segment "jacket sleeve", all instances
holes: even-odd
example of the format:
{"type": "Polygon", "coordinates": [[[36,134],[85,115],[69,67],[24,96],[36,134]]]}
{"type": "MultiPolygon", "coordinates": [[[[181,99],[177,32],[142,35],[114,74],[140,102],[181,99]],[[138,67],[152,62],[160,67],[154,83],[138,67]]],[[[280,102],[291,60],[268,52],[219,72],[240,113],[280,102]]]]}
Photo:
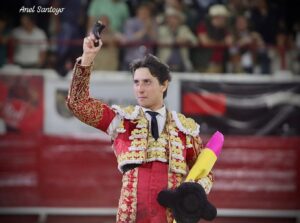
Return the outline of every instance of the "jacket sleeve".
{"type": "MultiPolygon", "coordinates": [[[[200,136],[195,136],[197,137],[192,137],[191,140],[192,148],[187,148],[187,163],[190,169],[192,168],[196,161],[203,148],[203,144],[201,139],[200,136]]],[[[214,180],[212,171],[210,171],[208,175],[205,177],[198,179],[195,180],[195,182],[198,182],[204,189],[207,195],[210,191],[213,185],[214,180]]]]}
{"type": "Polygon", "coordinates": [[[92,66],[84,66],[80,65],[80,60],[75,65],[73,73],[73,76],[67,99],[67,105],[70,110],[74,115],[76,117],[83,122],[89,125],[99,129],[106,132],[108,127],[116,115],[114,111],[107,105],[101,101],[90,97],[89,90],[90,78],[92,66]]]}

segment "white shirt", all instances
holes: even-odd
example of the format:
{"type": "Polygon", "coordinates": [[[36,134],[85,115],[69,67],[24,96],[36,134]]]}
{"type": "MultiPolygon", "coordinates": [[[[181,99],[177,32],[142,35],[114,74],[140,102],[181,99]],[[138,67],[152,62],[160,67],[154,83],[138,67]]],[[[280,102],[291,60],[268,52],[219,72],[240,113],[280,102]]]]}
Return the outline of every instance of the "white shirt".
{"type": "MultiPolygon", "coordinates": [[[[166,108],[164,105],[163,107],[155,111],[159,113],[156,117],[157,119],[159,134],[163,131],[166,120],[166,114],[167,116],[166,108]]],[[[110,124],[107,130],[108,135],[109,135],[114,139],[117,135],[116,129],[117,129],[119,125],[122,120],[122,118],[120,115],[116,115],[110,124]]],[[[153,111],[150,109],[146,109],[148,108],[141,107],[143,111],[145,114],[146,119],[149,121],[149,131],[151,128],[151,116],[145,111],[153,111]]]]}
{"type": "Polygon", "coordinates": [[[16,48],[14,56],[14,61],[23,65],[28,65],[37,64],[39,60],[41,50],[42,51],[46,51],[47,49],[47,39],[46,35],[44,31],[36,27],[30,32],[28,32],[24,29],[21,27],[17,27],[19,28],[14,29],[12,33],[12,35],[15,39],[19,41],[19,42],[16,46],[16,48]]]}
{"type": "MultiPolygon", "coordinates": [[[[166,119],[166,109],[164,105],[163,107],[155,111],[156,113],[157,111],[158,115],[156,117],[158,125],[158,130],[160,135],[162,131],[163,131],[166,119]]],[[[152,111],[151,109],[143,108],[142,106],[142,109],[145,114],[146,118],[149,122],[149,127],[151,130],[151,115],[145,111],[152,111]]]]}

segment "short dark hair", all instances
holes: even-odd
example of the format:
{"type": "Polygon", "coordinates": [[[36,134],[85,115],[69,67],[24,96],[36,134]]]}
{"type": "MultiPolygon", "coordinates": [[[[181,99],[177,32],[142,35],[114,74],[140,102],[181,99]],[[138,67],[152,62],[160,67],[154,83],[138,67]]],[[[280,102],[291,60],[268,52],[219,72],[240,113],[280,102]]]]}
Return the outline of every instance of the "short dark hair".
{"type": "MultiPolygon", "coordinates": [[[[164,82],[168,80],[170,83],[171,79],[170,70],[168,65],[160,61],[160,59],[155,56],[151,54],[147,54],[144,58],[134,60],[130,65],[130,69],[133,74],[138,68],[148,68],[152,76],[156,77],[161,85],[163,85],[164,82]]],[[[163,95],[163,97],[164,99],[167,95],[167,90],[169,89],[166,89],[163,95]]]]}

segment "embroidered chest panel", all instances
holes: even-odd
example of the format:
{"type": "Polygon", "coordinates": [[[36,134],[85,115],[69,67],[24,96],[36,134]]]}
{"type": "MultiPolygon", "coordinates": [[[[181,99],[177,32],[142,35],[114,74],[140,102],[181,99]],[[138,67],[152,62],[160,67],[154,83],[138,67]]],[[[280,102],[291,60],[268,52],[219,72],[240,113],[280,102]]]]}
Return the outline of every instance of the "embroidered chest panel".
{"type": "Polygon", "coordinates": [[[192,134],[197,134],[198,126],[192,126],[193,129],[184,127],[184,125],[192,125],[191,119],[186,123],[183,117],[178,118],[177,113],[172,112],[168,112],[168,115],[164,129],[157,140],[152,137],[149,128],[149,124],[142,111],[139,106],[138,106],[120,110],[119,112],[120,107],[115,108],[117,113],[123,116],[124,118],[117,129],[118,135],[115,140],[114,147],[118,162],[118,166],[121,171],[123,165],[135,163],[137,164],[154,161],[169,162],[169,168],[171,172],[178,173],[185,175],[187,171],[187,167],[185,158],[186,152],[185,150],[192,147],[191,140],[192,134]],[[127,113],[126,114],[126,110],[131,112],[127,113]]]}

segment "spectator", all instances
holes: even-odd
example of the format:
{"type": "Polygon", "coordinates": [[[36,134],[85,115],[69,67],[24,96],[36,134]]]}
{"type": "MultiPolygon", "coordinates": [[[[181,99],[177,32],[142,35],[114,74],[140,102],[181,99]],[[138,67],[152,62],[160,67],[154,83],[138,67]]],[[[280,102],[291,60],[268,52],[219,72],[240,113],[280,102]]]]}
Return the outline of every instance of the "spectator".
{"type": "Polygon", "coordinates": [[[224,4],[229,0],[193,0],[196,8],[197,8],[197,9],[199,13],[199,21],[201,21],[202,22],[205,18],[205,14],[206,16],[207,12],[211,5],[218,4],[224,4]]]}
{"type": "Polygon", "coordinates": [[[122,32],[123,30],[123,26],[124,22],[128,19],[129,15],[129,10],[127,4],[122,0],[92,0],[88,9],[88,28],[87,26],[88,33],[92,27],[97,20],[98,20],[100,16],[104,15],[108,16],[110,23],[111,28],[113,31],[117,31],[122,32]]]}
{"type": "Polygon", "coordinates": [[[182,12],[184,15],[183,11],[185,7],[185,4],[180,0],[165,0],[161,2],[159,9],[160,9],[156,16],[156,19],[159,25],[163,24],[165,19],[165,15],[166,9],[171,8],[175,9],[182,12]]]}
{"type": "Polygon", "coordinates": [[[276,43],[276,38],[279,27],[279,23],[281,19],[281,16],[278,10],[268,4],[267,0],[254,0],[252,1],[253,7],[250,13],[250,19],[252,23],[254,30],[261,34],[263,39],[267,45],[273,45],[273,47],[276,43]]]}
{"type": "Polygon", "coordinates": [[[197,57],[194,64],[198,64],[197,70],[204,72],[211,73],[220,73],[224,72],[223,64],[227,47],[232,44],[232,37],[229,31],[227,18],[228,20],[229,13],[224,5],[217,4],[210,7],[209,10],[208,18],[205,22],[201,22],[198,27],[197,32],[198,38],[201,45],[205,47],[204,49],[198,49],[202,55],[197,57]]]}
{"type": "Polygon", "coordinates": [[[106,26],[102,34],[101,33],[101,37],[103,44],[101,51],[103,51],[103,54],[97,54],[97,55],[94,61],[94,65],[93,66],[94,70],[117,70],[119,67],[119,44],[122,40],[123,39],[122,34],[116,31],[113,31],[110,26],[110,22],[108,16],[103,15],[99,18],[104,25],[106,26]]]}
{"type": "Polygon", "coordinates": [[[22,67],[27,68],[40,68],[44,65],[46,57],[47,45],[47,38],[45,32],[36,26],[34,16],[25,14],[21,16],[21,26],[17,27],[12,31],[12,35],[14,42],[15,47],[14,54],[14,62],[22,67]]]}
{"type": "Polygon", "coordinates": [[[233,43],[230,49],[230,63],[231,67],[230,72],[239,73],[243,72],[248,73],[253,73],[255,65],[257,62],[261,67],[260,71],[262,74],[264,70],[268,69],[269,63],[266,46],[262,38],[259,33],[250,30],[247,18],[243,16],[237,16],[234,23],[233,32],[233,43]]]}
{"type": "Polygon", "coordinates": [[[71,70],[73,66],[73,62],[75,59],[74,55],[78,55],[79,51],[80,53],[82,49],[79,45],[72,44],[74,40],[81,39],[85,34],[85,27],[82,26],[83,21],[82,14],[83,16],[82,8],[84,8],[81,0],[53,0],[53,7],[66,9],[62,13],[58,15],[52,14],[51,18],[52,24],[52,36],[56,41],[56,48],[51,50],[56,51],[56,65],[55,67],[57,71],[61,76],[65,76],[69,70],[71,70]]]}
{"type": "Polygon", "coordinates": [[[238,16],[242,15],[248,17],[249,15],[250,6],[249,5],[249,1],[247,0],[228,0],[227,4],[226,5],[230,13],[231,18],[235,19],[238,16]]]}
{"type": "Polygon", "coordinates": [[[199,18],[200,15],[198,9],[193,5],[195,5],[192,1],[174,0],[165,0],[161,11],[159,15],[157,17],[158,23],[161,24],[163,23],[165,14],[165,10],[168,8],[173,8],[181,12],[185,16],[185,20],[184,23],[194,32],[195,30],[200,17],[199,18]]]}
{"type": "MultiPolygon", "coordinates": [[[[37,7],[47,8],[51,7],[53,1],[61,1],[59,0],[20,0],[19,2],[21,3],[21,7],[17,7],[17,5],[14,7],[15,11],[19,11],[15,9],[18,9],[24,6],[26,8],[30,8],[35,7],[35,10],[37,10],[37,7]]],[[[50,19],[52,15],[52,13],[36,13],[35,16],[35,22],[36,26],[37,26],[44,31],[45,31],[46,35],[49,37],[48,27],[50,26],[50,19]]]]}
{"type": "Polygon", "coordinates": [[[126,44],[132,44],[135,46],[129,46],[125,48],[124,53],[124,58],[122,64],[122,70],[129,70],[129,64],[132,60],[143,57],[149,53],[153,54],[153,44],[156,40],[158,27],[154,18],[152,15],[152,5],[148,4],[143,4],[138,7],[136,11],[136,16],[126,21],[124,28],[124,36],[126,44]]]}
{"type": "Polygon", "coordinates": [[[197,44],[197,38],[192,32],[188,26],[184,24],[184,15],[179,11],[173,8],[167,8],[165,14],[165,24],[159,26],[159,30],[158,37],[158,43],[163,45],[158,48],[158,56],[163,62],[168,64],[171,70],[181,72],[194,70],[189,57],[189,47],[197,44]]]}
{"type": "MultiPolygon", "coordinates": [[[[267,0],[254,0],[252,2],[253,6],[250,12],[250,17],[254,30],[261,34],[262,37],[268,47],[276,47],[279,38],[283,37],[281,30],[285,29],[286,24],[285,23],[281,12],[278,8],[274,7],[270,4],[269,4],[267,0]]],[[[269,49],[268,58],[261,58],[261,60],[266,60],[265,64],[266,63],[271,64],[271,56],[273,61],[280,57],[276,51],[270,50],[269,49]]],[[[262,73],[271,73],[271,65],[265,67],[262,71],[262,73]]],[[[282,41],[280,39],[279,43],[281,45],[282,41]]],[[[283,46],[279,46],[278,47],[282,49],[283,46]]],[[[279,54],[283,55],[281,51],[279,54]]],[[[286,65],[281,64],[284,66],[286,65]]]]}
{"type": "Polygon", "coordinates": [[[272,71],[274,72],[281,71],[288,71],[294,70],[295,72],[293,61],[296,61],[297,55],[296,57],[297,48],[295,51],[292,46],[294,45],[292,38],[292,34],[291,36],[286,30],[282,30],[277,33],[276,40],[276,46],[272,51],[273,55],[272,60],[272,71]]]}

